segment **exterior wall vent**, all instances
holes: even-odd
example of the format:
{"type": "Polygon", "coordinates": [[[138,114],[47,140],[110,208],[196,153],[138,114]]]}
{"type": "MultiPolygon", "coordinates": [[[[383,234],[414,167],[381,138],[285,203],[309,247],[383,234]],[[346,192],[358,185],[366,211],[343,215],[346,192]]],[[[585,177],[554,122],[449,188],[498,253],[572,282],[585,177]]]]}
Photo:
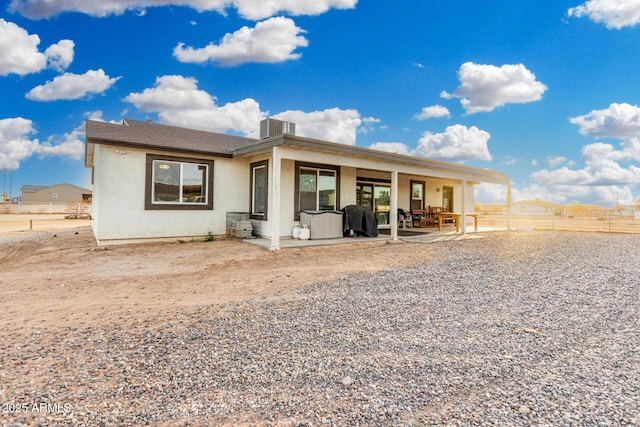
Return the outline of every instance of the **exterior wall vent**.
{"type": "Polygon", "coordinates": [[[281,136],[286,134],[295,135],[295,123],[283,121],[275,119],[268,118],[260,122],[260,139],[263,139],[271,137],[281,136]]]}

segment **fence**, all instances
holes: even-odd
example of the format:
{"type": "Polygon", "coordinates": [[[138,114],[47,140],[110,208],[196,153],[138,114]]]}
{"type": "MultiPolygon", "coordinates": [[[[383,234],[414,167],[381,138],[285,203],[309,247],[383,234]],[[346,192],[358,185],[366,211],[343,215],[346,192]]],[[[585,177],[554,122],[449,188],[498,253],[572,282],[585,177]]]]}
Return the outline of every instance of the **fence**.
{"type": "MultiPolygon", "coordinates": [[[[570,231],[610,232],[629,233],[640,233],[640,210],[635,206],[619,206],[612,208],[593,206],[582,208],[577,208],[570,206],[560,206],[536,214],[532,213],[514,212],[511,216],[511,228],[528,229],[570,231]]],[[[494,209],[484,211],[480,209],[479,225],[485,227],[506,227],[507,223],[506,209],[499,211],[494,209]]]]}
{"type": "Polygon", "coordinates": [[[0,214],[65,214],[78,217],[91,215],[91,209],[92,207],[90,203],[77,202],[67,203],[57,203],[49,202],[41,203],[32,202],[28,203],[0,203],[0,214]]]}
{"type": "MultiPolygon", "coordinates": [[[[607,232],[640,233],[640,209],[636,206],[619,206],[612,208],[593,206],[584,207],[566,206],[558,206],[539,214],[515,212],[511,216],[511,228],[526,229],[607,232]]],[[[78,218],[90,217],[92,207],[90,203],[0,203],[0,214],[64,214],[71,217],[78,218]]],[[[507,228],[507,222],[506,207],[502,208],[494,206],[490,208],[477,206],[475,211],[480,214],[478,222],[480,227],[493,228],[507,228]]]]}

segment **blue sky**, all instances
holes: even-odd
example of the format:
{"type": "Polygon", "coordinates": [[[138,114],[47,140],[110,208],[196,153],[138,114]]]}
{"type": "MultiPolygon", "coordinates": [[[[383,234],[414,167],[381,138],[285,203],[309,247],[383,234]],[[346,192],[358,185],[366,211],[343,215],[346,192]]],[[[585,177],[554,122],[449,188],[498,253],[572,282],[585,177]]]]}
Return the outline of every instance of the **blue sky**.
{"type": "MultiPolygon", "coordinates": [[[[124,117],[240,135],[257,136],[259,121],[268,116],[295,122],[300,135],[503,171],[513,180],[513,200],[540,199],[564,203],[632,204],[640,194],[640,0],[439,1],[413,0],[393,3],[377,0],[111,0],[96,2],[77,0],[10,0],[0,14],[0,168],[3,190],[17,197],[23,184],[50,185],[66,182],[89,188],[90,172],[83,167],[84,121],[88,118],[118,122],[124,117]]],[[[504,202],[504,189],[484,184],[475,193],[480,202],[504,202]]]]}

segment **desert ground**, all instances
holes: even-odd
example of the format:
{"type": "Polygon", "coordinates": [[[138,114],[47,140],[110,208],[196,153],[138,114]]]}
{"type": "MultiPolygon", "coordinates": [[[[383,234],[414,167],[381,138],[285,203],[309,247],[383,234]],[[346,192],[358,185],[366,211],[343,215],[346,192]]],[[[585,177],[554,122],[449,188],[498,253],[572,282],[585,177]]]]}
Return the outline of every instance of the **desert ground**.
{"type": "Polygon", "coordinates": [[[49,217],[0,217],[0,426],[113,426],[136,425],[177,426],[258,426],[363,425],[371,426],[466,425],[639,425],[640,417],[639,336],[638,235],[628,234],[533,231],[474,233],[474,238],[433,243],[373,241],[269,251],[261,247],[232,240],[197,241],[97,247],[88,222],[49,217]]]}
{"type": "Polygon", "coordinates": [[[322,280],[331,280],[356,272],[377,271],[414,263],[429,257],[429,250],[419,250],[401,242],[392,243],[363,241],[344,245],[288,249],[273,253],[260,247],[234,240],[218,239],[212,242],[196,241],[180,243],[148,243],[100,248],[96,245],[88,220],[68,220],[61,215],[29,216],[0,216],[0,327],[16,331],[53,325],[60,326],[97,323],[102,324],[129,316],[138,318],[184,307],[231,303],[297,288],[322,280]]]}
{"type": "MultiPolygon", "coordinates": [[[[260,247],[234,240],[218,239],[212,242],[196,241],[180,243],[148,243],[100,248],[96,245],[90,226],[90,220],[65,219],[63,214],[43,215],[16,214],[0,216],[0,326],[16,331],[50,325],[84,324],[93,322],[104,323],[130,316],[138,318],[176,308],[237,302],[298,288],[323,280],[330,280],[361,272],[375,272],[418,263],[437,256],[437,247],[400,241],[360,241],[343,245],[287,249],[272,253],[260,247]]],[[[529,220],[513,221],[514,228],[556,230],[607,231],[608,224],[597,221],[535,221],[529,220]]],[[[614,223],[616,232],[639,232],[640,221],[614,223]]],[[[503,226],[501,218],[486,217],[481,225],[503,226]]]]}

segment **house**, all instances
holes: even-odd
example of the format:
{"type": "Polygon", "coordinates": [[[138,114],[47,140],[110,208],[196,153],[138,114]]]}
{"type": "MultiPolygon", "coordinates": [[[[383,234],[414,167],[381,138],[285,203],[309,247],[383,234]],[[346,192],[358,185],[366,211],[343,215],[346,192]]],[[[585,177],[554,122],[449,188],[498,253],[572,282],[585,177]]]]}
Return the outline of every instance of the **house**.
{"type": "MultiPolygon", "coordinates": [[[[474,185],[484,182],[503,184],[510,195],[510,182],[504,173],[324,141],[295,135],[295,124],[269,119],[261,123],[261,139],[255,139],[125,119],[119,124],[87,120],[85,165],[92,169],[93,192],[92,225],[98,245],[153,240],[173,240],[226,233],[227,213],[246,212],[250,216],[254,233],[271,240],[272,249],[280,249],[280,239],[291,237],[294,224],[299,221],[301,210],[326,211],[339,210],[348,205],[365,205],[375,212],[380,227],[389,227],[392,238],[397,238],[397,215],[389,215],[399,209],[423,209],[430,205],[443,206],[460,213],[472,212],[474,204],[474,185]]],[[[463,214],[462,233],[466,229],[463,214]]]]}
{"type": "Polygon", "coordinates": [[[526,216],[548,216],[559,215],[562,213],[563,207],[557,204],[536,199],[532,201],[528,200],[515,202],[511,204],[511,212],[513,215],[526,216]]]}
{"type": "Polygon", "coordinates": [[[68,203],[91,202],[92,191],[88,189],[65,183],[50,186],[30,185],[22,185],[21,190],[22,196],[17,200],[21,203],[55,203],[59,204],[68,203]]]}

